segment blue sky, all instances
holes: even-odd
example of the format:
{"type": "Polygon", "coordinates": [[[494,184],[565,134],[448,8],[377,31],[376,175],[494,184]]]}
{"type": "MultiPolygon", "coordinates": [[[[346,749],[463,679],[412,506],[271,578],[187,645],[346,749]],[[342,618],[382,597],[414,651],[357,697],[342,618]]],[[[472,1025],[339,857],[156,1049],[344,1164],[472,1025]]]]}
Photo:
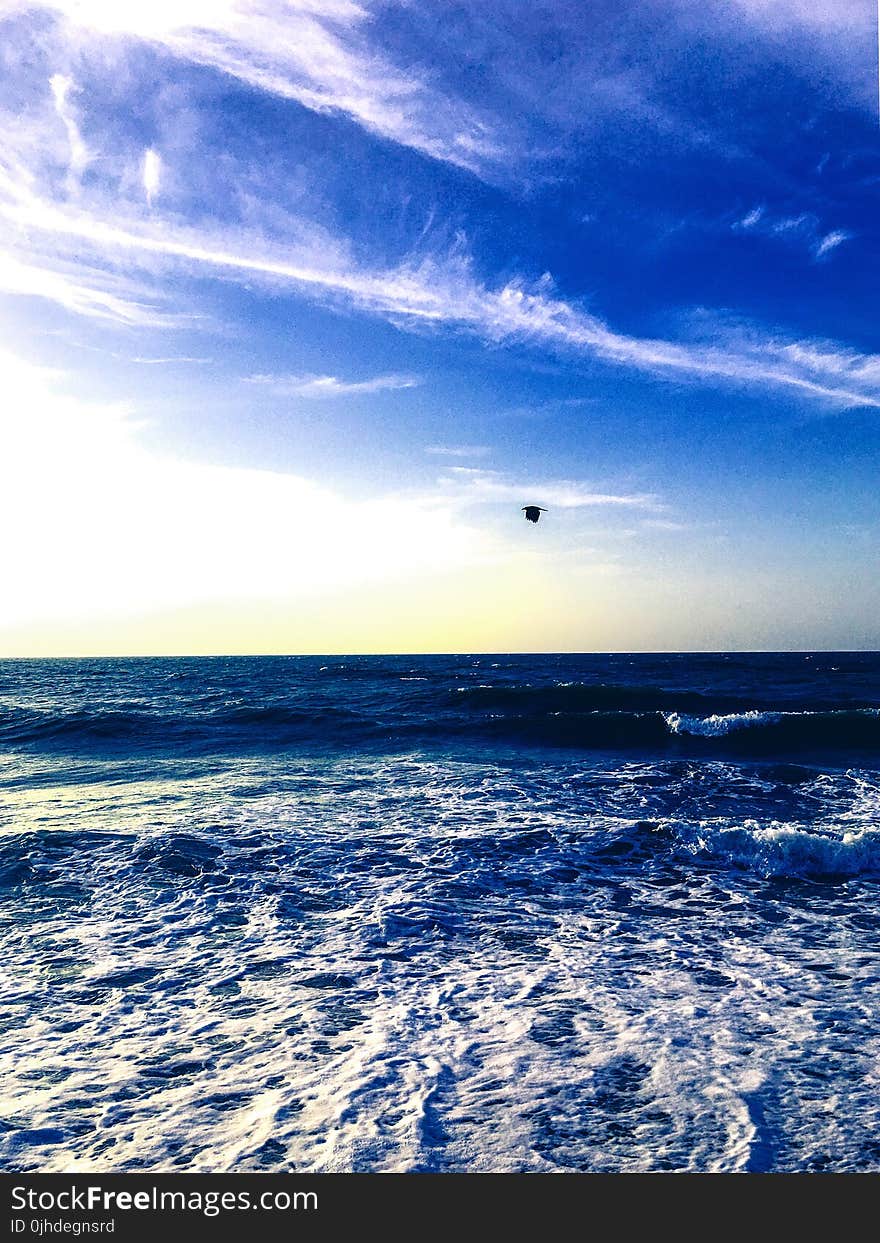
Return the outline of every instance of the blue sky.
{"type": "Polygon", "coordinates": [[[0,0],[0,312],[8,403],[2,417],[2,523],[12,537],[0,614],[0,652],[492,650],[878,647],[880,360],[876,344],[877,189],[880,184],[876,10],[871,0],[666,0],[637,4],[440,0],[186,0],[115,4],[107,0],[0,0]],[[536,529],[521,521],[526,502],[549,509],[536,529]]]}

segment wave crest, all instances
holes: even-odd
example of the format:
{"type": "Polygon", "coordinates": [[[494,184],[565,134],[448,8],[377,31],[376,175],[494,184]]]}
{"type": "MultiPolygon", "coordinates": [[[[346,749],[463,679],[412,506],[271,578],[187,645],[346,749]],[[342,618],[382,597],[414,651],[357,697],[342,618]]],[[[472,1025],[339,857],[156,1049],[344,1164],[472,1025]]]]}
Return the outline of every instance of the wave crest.
{"type": "Polygon", "coordinates": [[[806,830],[799,826],[775,822],[763,827],[753,820],[746,820],[740,826],[703,824],[679,835],[687,849],[694,855],[706,855],[763,875],[811,879],[842,878],[880,874],[880,830],[869,827],[844,831],[841,835],[806,830]]]}
{"type": "Polygon", "coordinates": [[[687,734],[703,737],[722,737],[736,730],[777,724],[786,716],[806,716],[815,714],[801,713],[770,712],[755,710],[745,712],[724,714],[713,714],[703,717],[672,712],[662,713],[666,724],[673,734],[687,734]]]}

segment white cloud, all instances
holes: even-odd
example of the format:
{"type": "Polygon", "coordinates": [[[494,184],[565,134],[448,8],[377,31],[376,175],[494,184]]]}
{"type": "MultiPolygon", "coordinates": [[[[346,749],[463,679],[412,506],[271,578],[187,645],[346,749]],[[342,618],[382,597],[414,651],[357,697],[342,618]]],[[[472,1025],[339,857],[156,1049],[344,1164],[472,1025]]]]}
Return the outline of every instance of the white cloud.
{"type": "Polygon", "coordinates": [[[852,239],[853,234],[845,230],[838,229],[830,232],[820,239],[815,249],[814,254],[817,259],[821,259],[843,243],[852,239]]]}
{"type": "Polygon", "coordinates": [[[147,365],[160,365],[183,364],[202,365],[211,363],[213,361],[210,357],[180,356],[154,357],[135,356],[128,358],[128,361],[136,364],[147,365]]]}
{"type": "Polygon", "coordinates": [[[444,2],[388,5],[384,0],[70,0],[5,0],[0,11],[23,13],[39,9],[55,14],[73,46],[99,40],[104,53],[112,40],[147,43],[184,62],[209,67],[268,94],[294,101],[313,112],[343,116],[375,135],[491,180],[509,178],[516,167],[567,157],[588,128],[632,126],[731,155],[739,148],[721,133],[709,133],[707,119],[671,101],[662,66],[702,38],[711,47],[732,89],[748,84],[738,46],[744,34],[774,64],[787,49],[778,32],[816,36],[805,57],[802,40],[792,39],[791,58],[799,70],[828,77],[828,61],[837,62],[842,80],[859,77],[858,91],[864,96],[864,75],[853,54],[871,30],[865,0],[838,0],[832,5],[800,0],[740,0],[718,7],[682,0],[670,7],[669,21],[637,21],[638,5],[624,6],[622,18],[629,37],[609,40],[601,22],[565,4],[531,7],[518,1],[459,0],[451,16],[444,2]],[[460,65],[474,54],[479,49],[484,85],[478,101],[465,99],[443,67],[460,65]],[[384,38],[383,19],[392,11],[397,39],[384,38]]]}
{"type": "Polygon", "coordinates": [[[655,509],[661,506],[656,495],[644,493],[612,493],[596,490],[576,481],[530,479],[514,480],[496,471],[464,467],[450,467],[449,475],[439,480],[450,499],[457,498],[458,505],[493,502],[509,502],[521,504],[545,504],[551,507],[566,509],[589,507],[615,507],[655,509]]]}
{"type": "Polygon", "coordinates": [[[680,532],[692,530],[694,524],[687,523],[666,519],[653,519],[643,519],[640,525],[644,528],[666,532],[680,532]]]}
{"type": "Polygon", "coordinates": [[[815,87],[827,97],[840,97],[841,92],[864,108],[876,113],[877,95],[876,71],[872,77],[869,68],[872,58],[876,67],[877,21],[876,4],[869,0],[726,0],[725,4],[708,6],[701,0],[694,5],[719,28],[748,41],[749,51],[763,47],[775,64],[787,61],[800,76],[812,80],[815,87]]]}
{"type": "Polygon", "coordinates": [[[841,347],[823,345],[822,353],[805,348],[796,359],[789,348],[795,343],[757,332],[718,328],[712,341],[695,343],[636,337],[616,332],[595,315],[555,295],[549,275],[531,284],[518,277],[494,290],[475,279],[468,258],[459,251],[441,259],[425,258],[387,270],[360,267],[342,242],[304,228],[300,243],[281,248],[260,237],[237,230],[207,232],[138,220],[94,216],[70,206],[61,207],[41,199],[18,182],[10,192],[8,177],[6,201],[0,200],[0,215],[17,225],[77,244],[71,253],[82,256],[84,247],[107,262],[124,262],[150,270],[161,260],[187,272],[265,283],[269,287],[286,287],[312,299],[346,304],[412,327],[446,327],[469,331],[499,343],[519,341],[554,350],[571,352],[662,376],[787,389],[838,407],[868,406],[880,408],[880,392],[871,355],[857,358],[841,347]],[[838,362],[829,367],[829,355],[838,362]]]}
{"type": "Polygon", "coordinates": [[[68,180],[68,192],[72,194],[78,190],[82,174],[88,163],[90,158],[88,149],[83,139],[69,103],[69,96],[75,85],[71,78],[61,74],[55,74],[50,80],[50,87],[56,112],[64,124],[68,139],[69,147],[68,180]]]}
{"type": "Polygon", "coordinates": [[[342,114],[371,132],[442,161],[478,172],[488,163],[498,164],[504,154],[490,121],[470,106],[434,87],[427,74],[395,66],[371,38],[371,0],[288,0],[284,3],[267,0],[62,0],[15,0],[6,7],[20,10],[39,7],[57,12],[79,31],[146,41],[190,62],[208,66],[270,94],[293,100],[313,111],[342,114]]]}
{"type": "Polygon", "coordinates": [[[796,216],[784,217],[775,217],[762,206],[757,206],[731,225],[732,229],[752,232],[800,246],[809,253],[814,260],[821,260],[842,243],[852,239],[854,235],[845,229],[835,229],[823,235],[818,217],[811,213],[802,213],[796,216]]]}
{"type": "Polygon", "coordinates": [[[158,153],[154,149],[150,148],[144,152],[142,171],[142,177],[144,189],[148,205],[152,207],[153,203],[159,192],[161,176],[162,161],[158,153]]]}
{"type": "Polygon", "coordinates": [[[734,227],[749,229],[758,224],[762,217],[764,209],[759,206],[750,211],[740,220],[735,223],[734,227]]]}
{"type": "Polygon", "coordinates": [[[806,214],[802,214],[796,217],[781,218],[769,225],[770,230],[776,234],[801,233],[810,233],[814,225],[813,219],[806,214]]]}
{"type": "Polygon", "coordinates": [[[825,0],[733,0],[734,4],[757,25],[770,29],[783,31],[796,25],[826,37],[839,37],[847,34],[857,38],[871,30],[873,16],[870,6],[859,0],[836,0],[832,5],[825,0]]]}
{"type": "Polygon", "coordinates": [[[489,446],[473,445],[432,445],[426,447],[425,451],[432,455],[463,459],[486,456],[490,451],[489,446]]]}
{"type": "Polygon", "coordinates": [[[0,292],[43,299],[54,303],[75,314],[128,326],[149,327],[170,327],[178,321],[147,301],[136,300],[137,294],[130,284],[102,271],[74,270],[72,275],[67,272],[20,259],[11,253],[0,251],[0,292]]]}
{"type": "Polygon", "coordinates": [[[360,381],[345,381],[333,376],[292,376],[257,374],[245,378],[246,382],[266,385],[275,393],[284,396],[295,396],[308,399],[322,399],[375,393],[385,391],[406,389],[418,386],[421,382],[420,377],[403,374],[387,374],[360,381]]]}

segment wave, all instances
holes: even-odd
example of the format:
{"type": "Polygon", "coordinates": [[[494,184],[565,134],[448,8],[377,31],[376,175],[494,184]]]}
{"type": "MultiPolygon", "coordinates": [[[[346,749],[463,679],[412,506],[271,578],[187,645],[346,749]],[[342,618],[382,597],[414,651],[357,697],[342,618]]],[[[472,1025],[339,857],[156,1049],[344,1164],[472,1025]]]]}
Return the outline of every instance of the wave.
{"type": "Polygon", "coordinates": [[[880,709],[842,709],[829,712],[748,712],[722,715],[688,716],[673,712],[611,712],[528,714],[488,717],[481,727],[487,735],[516,737],[550,745],[596,748],[648,748],[663,751],[721,752],[762,755],[841,750],[880,751],[880,709]]]}
{"type": "Polygon", "coordinates": [[[131,739],[145,732],[154,730],[161,720],[157,714],[148,711],[96,710],[49,711],[36,708],[30,709],[15,708],[0,713],[0,737],[4,742],[13,744],[57,740],[78,736],[88,740],[131,739]]]}
{"type": "Polygon", "coordinates": [[[348,732],[359,734],[368,723],[356,714],[339,707],[326,706],[319,713],[308,707],[255,705],[222,706],[216,710],[183,712],[92,710],[49,711],[38,709],[16,709],[0,713],[0,742],[10,745],[65,745],[69,744],[147,746],[225,745],[232,743],[243,745],[281,744],[335,738],[348,732]]]}
{"type": "Polygon", "coordinates": [[[807,716],[813,714],[805,713],[762,712],[755,709],[742,713],[719,714],[715,713],[705,717],[683,715],[677,712],[664,713],[664,720],[673,734],[689,734],[701,737],[722,737],[736,730],[776,725],[786,717],[807,716]]]}
{"type": "Polygon", "coordinates": [[[793,687],[767,687],[764,697],[759,691],[735,692],[723,689],[675,688],[661,685],[594,682],[558,682],[550,684],[530,684],[458,685],[448,698],[448,704],[469,711],[543,712],[579,713],[597,711],[660,712],[702,717],[752,714],[756,712],[861,710],[875,707],[877,699],[862,699],[848,694],[832,698],[798,684],[793,687]]]}
{"type": "Polygon", "coordinates": [[[636,876],[645,864],[667,858],[684,858],[698,865],[732,867],[766,877],[832,881],[850,878],[880,876],[880,828],[866,822],[847,828],[838,822],[818,826],[752,819],[683,820],[668,818],[654,821],[625,821],[609,826],[611,831],[598,837],[590,849],[605,869],[616,864],[636,876]]]}
{"type": "Polygon", "coordinates": [[[453,692],[449,702],[456,707],[468,710],[495,710],[572,713],[598,711],[617,711],[644,712],[670,710],[701,712],[745,710],[754,705],[738,696],[710,695],[700,691],[684,691],[674,692],[653,686],[569,682],[549,685],[494,685],[460,686],[453,692]]]}
{"type": "Polygon", "coordinates": [[[802,878],[816,880],[879,875],[880,871],[880,830],[867,828],[846,831],[842,835],[822,834],[793,825],[774,823],[762,827],[756,821],[748,820],[739,826],[702,824],[689,831],[679,828],[677,835],[689,853],[714,859],[767,876],[802,878]]]}
{"type": "Polygon", "coordinates": [[[714,714],[706,717],[688,716],[677,713],[662,714],[667,727],[673,734],[709,738],[725,738],[740,731],[768,731],[771,737],[792,741],[834,743],[843,744],[880,742],[880,709],[874,708],[840,709],[822,712],[812,711],[803,712],[783,711],[772,712],[753,710],[744,713],[714,714]]]}
{"type": "Polygon", "coordinates": [[[587,707],[606,695],[619,696],[622,687],[474,688],[447,703],[419,684],[419,689],[396,694],[320,696],[297,693],[211,702],[204,698],[179,705],[82,707],[8,706],[0,712],[0,744],[25,747],[232,750],[245,748],[377,746],[394,750],[434,745],[466,747],[479,741],[540,747],[653,752],[659,754],[724,754],[764,756],[840,752],[880,754],[880,709],[875,707],[796,711],[786,708],[743,707],[735,711],[685,711],[681,703],[656,709],[587,707]]]}

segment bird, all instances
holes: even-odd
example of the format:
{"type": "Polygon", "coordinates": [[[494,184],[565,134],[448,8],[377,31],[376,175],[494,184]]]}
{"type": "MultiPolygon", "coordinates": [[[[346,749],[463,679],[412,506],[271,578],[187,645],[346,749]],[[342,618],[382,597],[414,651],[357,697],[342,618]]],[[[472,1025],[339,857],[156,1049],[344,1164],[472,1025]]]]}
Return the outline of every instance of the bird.
{"type": "Polygon", "coordinates": [[[548,512],[544,508],[532,505],[522,507],[526,520],[534,523],[538,523],[541,512],[548,512]]]}

